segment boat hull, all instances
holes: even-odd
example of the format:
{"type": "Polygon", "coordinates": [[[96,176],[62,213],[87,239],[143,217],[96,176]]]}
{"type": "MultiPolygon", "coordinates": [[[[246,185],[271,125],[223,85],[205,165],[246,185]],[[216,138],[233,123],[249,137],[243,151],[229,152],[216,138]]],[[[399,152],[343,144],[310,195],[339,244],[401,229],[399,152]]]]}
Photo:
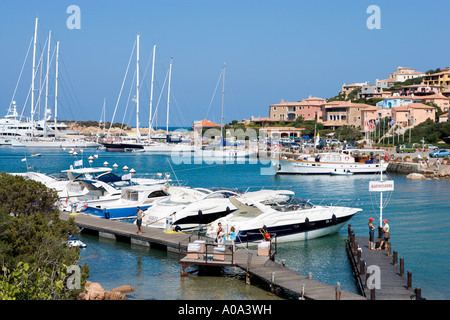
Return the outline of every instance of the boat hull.
{"type": "Polygon", "coordinates": [[[387,168],[388,163],[338,163],[316,162],[305,161],[287,160],[282,160],[280,159],[278,164],[274,164],[274,168],[278,175],[289,174],[326,174],[328,175],[343,171],[354,174],[377,174],[381,171],[385,172],[387,168]]]}
{"type": "Polygon", "coordinates": [[[140,144],[126,143],[102,143],[102,144],[106,149],[108,151],[129,151],[134,149],[138,149],[138,150],[142,149],[143,151],[144,147],[144,146],[140,144]]]}
{"type": "MultiPolygon", "coordinates": [[[[109,219],[119,219],[135,217],[137,212],[136,205],[128,207],[108,208],[104,209],[90,206],[81,211],[84,213],[91,214],[102,218],[109,219]]],[[[151,207],[151,205],[140,205],[140,210],[145,210],[151,207]]]]}
{"type": "MultiPolygon", "coordinates": [[[[276,234],[277,243],[297,241],[303,241],[321,237],[337,232],[340,229],[351,219],[354,214],[351,214],[346,216],[334,219],[327,219],[316,221],[309,223],[300,223],[288,224],[270,227],[266,230],[271,234],[276,234]]],[[[259,229],[249,229],[247,230],[239,230],[239,232],[236,240],[236,244],[245,244],[248,242],[255,243],[264,241],[263,235],[259,229]]]]}

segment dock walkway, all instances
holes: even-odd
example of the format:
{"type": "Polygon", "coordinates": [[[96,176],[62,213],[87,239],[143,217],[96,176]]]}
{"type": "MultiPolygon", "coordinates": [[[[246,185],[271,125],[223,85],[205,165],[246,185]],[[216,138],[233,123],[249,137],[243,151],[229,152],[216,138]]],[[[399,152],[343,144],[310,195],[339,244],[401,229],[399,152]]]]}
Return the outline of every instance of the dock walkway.
{"type": "MultiPolygon", "coordinates": [[[[412,272],[408,271],[405,277],[403,258],[398,259],[398,254],[395,250],[391,254],[391,242],[387,242],[387,245],[383,245],[382,250],[369,250],[369,237],[355,237],[350,225],[348,227],[348,238],[346,241],[347,252],[360,290],[367,299],[376,300],[418,300],[422,299],[420,288],[412,289],[412,272]]],[[[377,249],[380,243],[380,238],[375,238],[377,249]]]]}
{"type": "Polygon", "coordinates": [[[73,217],[77,226],[83,229],[96,231],[99,236],[119,240],[130,241],[135,244],[153,247],[179,253],[179,262],[182,267],[182,275],[187,266],[197,265],[216,266],[221,267],[226,266],[237,267],[246,271],[248,278],[255,277],[269,284],[273,292],[277,293],[281,291],[305,300],[367,300],[361,295],[346,291],[310,278],[273,261],[271,255],[258,255],[258,251],[250,248],[238,248],[234,252],[231,248],[227,242],[223,260],[214,259],[213,248],[218,246],[212,240],[201,237],[180,232],[167,232],[155,228],[143,227],[143,234],[138,236],[136,225],[113,220],[104,219],[84,214],[72,215],[62,212],[59,217],[63,220],[67,220],[73,217]],[[204,240],[206,244],[205,254],[194,256],[194,260],[188,254],[189,243],[196,240],[204,240]]]}

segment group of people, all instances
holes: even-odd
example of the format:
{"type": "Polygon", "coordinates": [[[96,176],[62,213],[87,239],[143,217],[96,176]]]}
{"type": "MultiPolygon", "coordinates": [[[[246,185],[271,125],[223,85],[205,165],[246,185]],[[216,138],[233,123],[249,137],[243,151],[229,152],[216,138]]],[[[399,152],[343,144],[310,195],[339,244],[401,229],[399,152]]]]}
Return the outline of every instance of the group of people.
{"type": "MultiPolygon", "coordinates": [[[[222,225],[219,221],[218,226],[216,233],[216,240],[219,245],[221,245],[225,244],[226,233],[222,227],[222,225]]],[[[232,226],[228,235],[231,242],[232,242],[233,248],[234,248],[236,237],[235,227],[233,226],[232,226]]]]}
{"type": "Polygon", "coordinates": [[[378,248],[375,248],[375,244],[374,240],[375,236],[375,227],[373,224],[374,218],[370,217],[369,220],[368,227],[369,225],[369,249],[372,250],[381,250],[382,247],[385,242],[390,238],[390,234],[389,232],[390,228],[388,222],[387,218],[383,220],[384,225],[383,226],[383,232],[381,236],[380,244],[378,248]]]}

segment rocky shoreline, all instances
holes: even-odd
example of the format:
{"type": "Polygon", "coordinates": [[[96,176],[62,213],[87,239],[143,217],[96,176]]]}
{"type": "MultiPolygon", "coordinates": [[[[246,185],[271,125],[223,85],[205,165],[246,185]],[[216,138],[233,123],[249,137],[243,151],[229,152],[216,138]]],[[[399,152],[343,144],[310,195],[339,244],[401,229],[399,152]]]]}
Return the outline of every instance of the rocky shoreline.
{"type": "Polygon", "coordinates": [[[85,293],[80,294],[78,300],[127,300],[126,293],[134,292],[134,288],[132,286],[126,285],[115,288],[109,291],[106,290],[98,283],[87,281],[85,287],[85,293]]]}

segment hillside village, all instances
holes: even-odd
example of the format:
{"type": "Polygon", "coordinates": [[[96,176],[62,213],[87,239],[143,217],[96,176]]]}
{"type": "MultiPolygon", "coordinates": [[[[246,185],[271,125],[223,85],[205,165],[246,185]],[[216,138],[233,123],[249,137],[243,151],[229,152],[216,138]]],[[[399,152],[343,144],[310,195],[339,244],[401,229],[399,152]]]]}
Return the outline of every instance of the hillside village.
{"type": "MultiPolygon", "coordinates": [[[[386,79],[376,79],[374,85],[368,81],[361,83],[343,84],[341,89],[337,96],[330,98],[310,97],[294,102],[281,100],[281,102],[269,105],[269,117],[253,117],[243,122],[248,124],[252,123],[264,127],[297,122],[299,118],[303,121],[315,121],[323,125],[323,129],[336,130],[344,126],[351,126],[367,134],[375,130],[377,125],[384,121],[388,121],[390,126],[395,126],[403,130],[414,127],[426,121],[441,122],[449,122],[450,82],[450,68],[431,70],[423,73],[407,67],[399,67],[386,79]]],[[[300,133],[296,131],[295,136],[300,133]]]]}

